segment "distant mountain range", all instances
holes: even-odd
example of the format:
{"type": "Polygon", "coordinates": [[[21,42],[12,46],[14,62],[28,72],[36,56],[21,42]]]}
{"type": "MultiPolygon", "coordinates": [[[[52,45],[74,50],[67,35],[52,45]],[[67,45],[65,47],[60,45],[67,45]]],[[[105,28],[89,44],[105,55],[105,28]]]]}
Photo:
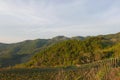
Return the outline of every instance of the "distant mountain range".
{"type": "Polygon", "coordinates": [[[104,35],[94,36],[84,37],[80,36],[74,37],[71,38],[63,36],[57,36],[51,39],[44,39],[28,40],[21,42],[17,43],[9,44],[0,43],[0,67],[5,67],[12,66],[20,64],[22,64],[22,66],[29,66],[27,67],[36,66],[42,67],[49,66],[67,66],[72,65],[83,64],[106,58],[115,57],[119,56],[119,51],[120,45],[119,47],[120,41],[120,33],[115,34],[104,35]]]}

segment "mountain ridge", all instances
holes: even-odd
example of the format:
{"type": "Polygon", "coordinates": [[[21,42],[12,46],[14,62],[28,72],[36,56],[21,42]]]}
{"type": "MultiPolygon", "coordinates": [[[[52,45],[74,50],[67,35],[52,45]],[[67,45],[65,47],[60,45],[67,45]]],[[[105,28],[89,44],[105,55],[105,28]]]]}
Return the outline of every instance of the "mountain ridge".
{"type": "MultiPolygon", "coordinates": [[[[90,43],[95,40],[92,38],[96,37],[95,41],[96,39],[96,41],[103,38],[103,41],[105,41],[104,46],[110,45],[112,45],[108,47],[110,47],[115,44],[119,42],[120,42],[120,33],[116,33],[116,34],[103,35],[93,36],[85,37],[79,36],[68,38],[70,37],[61,36],[57,36],[50,39],[40,39],[30,40],[26,40],[22,42],[9,44],[1,43],[0,44],[0,65],[3,67],[14,66],[14,65],[28,62],[34,55],[49,47],[51,47],[58,43],[71,40],[75,40],[75,42],[80,41],[78,40],[83,41],[87,40],[90,42],[86,45],[90,44],[90,43]]],[[[92,44],[96,44],[94,43],[92,43],[92,44]]],[[[77,45],[76,43],[75,46],[77,45]]],[[[74,41],[73,42],[74,44],[74,41]]]]}

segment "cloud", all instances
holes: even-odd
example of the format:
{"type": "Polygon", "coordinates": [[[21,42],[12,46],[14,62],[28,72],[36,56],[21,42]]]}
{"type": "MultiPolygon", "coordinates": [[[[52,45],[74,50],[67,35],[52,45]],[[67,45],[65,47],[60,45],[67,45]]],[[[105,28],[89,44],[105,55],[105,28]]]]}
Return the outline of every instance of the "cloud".
{"type": "Polygon", "coordinates": [[[95,0],[0,0],[0,38],[1,38],[0,42],[3,41],[5,41],[5,39],[10,39],[11,41],[8,42],[11,42],[27,39],[43,38],[47,38],[52,37],[59,35],[73,36],[78,35],[85,35],[83,36],[90,35],[94,35],[110,33],[115,32],[119,32],[120,20],[120,7],[119,5],[120,1],[118,0],[108,0],[110,1],[102,0],[99,1],[95,0]],[[11,38],[15,40],[12,41],[11,39],[11,38]]]}
{"type": "MultiPolygon", "coordinates": [[[[19,26],[19,23],[24,24],[23,27],[26,23],[26,25],[40,25],[50,24],[55,21],[54,20],[52,17],[48,17],[51,16],[52,16],[51,9],[49,7],[45,8],[44,7],[44,6],[41,2],[39,7],[39,5],[36,5],[32,2],[34,1],[29,1],[27,2],[32,4],[26,4],[26,6],[24,1],[22,2],[19,1],[17,2],[10,3],[8,0],[4,1],[2,0],[0,4],[0,16],[1,18],[4,14],[4,16],[8,16],[8,18],[9,19],[5,19],[7,23],[8,22],[12,22],[12,23],[17,20],[18,21],[20,21],[11,25],[14,25],[18,23],[19,26]],[[10,19],[9,17],[11,17],[14,19],[12,20],[8,20],[10,19]],[[53,19],[53,21],[50,20],[53,19]]],[[[3,19],[4,21],[4,18],[0,19],[2,20],[3,19]]]]}

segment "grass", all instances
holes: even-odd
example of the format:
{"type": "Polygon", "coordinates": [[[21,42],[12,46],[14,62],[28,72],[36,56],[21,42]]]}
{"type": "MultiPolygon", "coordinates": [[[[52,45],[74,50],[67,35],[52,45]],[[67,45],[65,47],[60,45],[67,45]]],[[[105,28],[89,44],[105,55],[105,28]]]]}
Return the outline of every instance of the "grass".
{"type": "Polygon", "coordinates": [[[111,59],[107,60],[99,61],[93,63],[82,65],[79,67],[72,67],[74,66],[63,68],[29,68],[13,69],[8,69],[0,70],[0,80],[120,80],[120,74],[119,76],[120,72],[119,63],[119,58],[117,59],[111,59]]]}

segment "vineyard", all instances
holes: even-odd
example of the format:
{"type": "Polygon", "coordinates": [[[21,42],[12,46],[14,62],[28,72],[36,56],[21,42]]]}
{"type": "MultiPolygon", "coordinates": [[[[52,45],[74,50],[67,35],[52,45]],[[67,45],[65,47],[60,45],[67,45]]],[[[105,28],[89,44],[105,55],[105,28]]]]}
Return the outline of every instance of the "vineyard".
{"type": "Polygon", "coordinates": [[[82,65],[78,67],[72,66],[71,66],[64,68],[48,68],[40,69],[42,68],[34,69],[36,68],[30,69],[11,69],[1,70],[0,73],[0,80],[119,80],[120,78],[120,68],[119,70],[120,62],[120,58],[112,58],[110,59],[109,59],[98,61],[91,63],[82,65]],[[114,74],[114,78],[112,77],[114,74]],[[115,70],[117,71],[114,71],[115,70]]]}

